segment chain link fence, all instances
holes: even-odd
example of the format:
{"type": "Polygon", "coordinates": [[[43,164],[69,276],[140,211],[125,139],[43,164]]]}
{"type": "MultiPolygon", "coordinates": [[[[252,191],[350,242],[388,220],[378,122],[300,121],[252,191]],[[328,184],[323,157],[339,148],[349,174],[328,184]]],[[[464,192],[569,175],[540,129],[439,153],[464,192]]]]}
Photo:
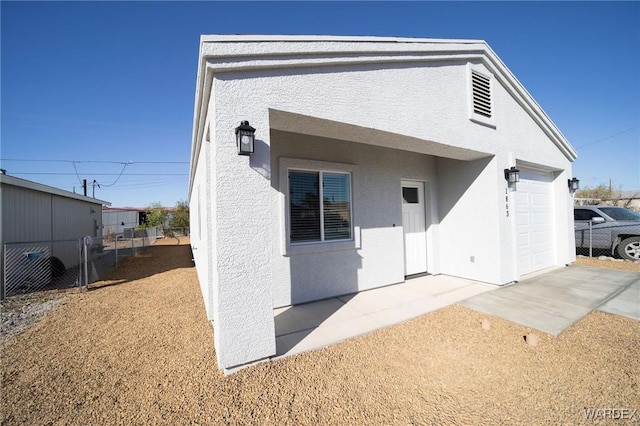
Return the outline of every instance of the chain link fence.
{"type": "MultiPolygon", "coordinates": [[[[80,290],[103,277],[110,271],[117,267],[126,258],[155,243],[158,238],[165,238],[161,229],[149,228],[144,229],[126,228],[121,234],[110,233],[99,239],[87,237],[77,239],[46,241],[5,243],[3,253],[3,278],[1,284],[0,299],[39,291],[71,288],[76,287],[80,290]]],[[[188,229],[164,231],[172,236],[188,234],[188,229]]]]}
{"type": "Polygon", "coordinates": [[[574,225],[576,254],[592,257],[599,257],[603,256],[632,261],[640,261],[640,214],[634,209],[611,205],[606,205],[601,202],[591,203],[586,203],[581,200],[574,207],[574,225]]]}
{"type": "Polygon", "coordinates": [[[623,259],[633,261],[640,261],[640,225],[624,225],[604,227],[596,226],[602,224],[586,221],[576,221],[575,239],[576,241],[576,254],[591,257],[599,257],[603,256],[623,259]]]}
{"type": "Polygon", "coordinates": [[[152,245],[156,242],[157,238],[161,237],[161,230],[154,228],[124,228],[123,232],[118,234],[114,233],[109,233],[102,239],[102,249],[105,257],[108,257],[103,262],[109,263],[116,267],[124,258],[135,255],[135,253],[145,247],[152,245]]]}
{"type": "Polygon", "coordinates": [[[183,227],[185,228],[177,228],[159,229],[160,235],[159,233],[159,238],[174,238],[185,237],[189,236],[190,229],[187,227],[183,227]]]}
{"type": "Polygon", "coordinates": [[[2,299],[13,295],[29,293],[45,289],[59,289],[80,285],[79,276],[82,250],[81,240],[75,239],[59,240],[28,242],[5,243],[3,249],[4,258],[3,263],[4,270],[2,284],[2,299]]]}

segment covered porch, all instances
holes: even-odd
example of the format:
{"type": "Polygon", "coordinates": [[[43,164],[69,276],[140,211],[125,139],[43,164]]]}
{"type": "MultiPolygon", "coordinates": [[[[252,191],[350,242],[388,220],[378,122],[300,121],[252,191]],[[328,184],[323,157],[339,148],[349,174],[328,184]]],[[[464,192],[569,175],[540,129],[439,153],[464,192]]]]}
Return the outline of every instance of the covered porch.
{"type": "Polygon", "coordinates": [[[512,281],[511,277],[506,278],[500,263],[511,246],[503,244],[499,211],[500,185],[504,180],[495,155],[409,136],[308,116],[269,109],[269,144],[258,144],[250,162],[256,171],[264,173],[268,166],[271,187],[273,191],[272,226],[274,233],[272,247],[274,307],[295,305],[403,282],[407,276],[422,273],[456,275],[467,279],[496,284],[512,281]],[[339,171],[351,177],[351,226],[353,230],[351,241],[296,243],[290,240],[289,197],[289,170],[318,170],[339,171]],[[404,192],[411,186],[419,189],[419,209],[421,226],[409,229],[407,205],[404,192]],[[417,270],[409,266],[411,258],[421,265],[417,270]]]}

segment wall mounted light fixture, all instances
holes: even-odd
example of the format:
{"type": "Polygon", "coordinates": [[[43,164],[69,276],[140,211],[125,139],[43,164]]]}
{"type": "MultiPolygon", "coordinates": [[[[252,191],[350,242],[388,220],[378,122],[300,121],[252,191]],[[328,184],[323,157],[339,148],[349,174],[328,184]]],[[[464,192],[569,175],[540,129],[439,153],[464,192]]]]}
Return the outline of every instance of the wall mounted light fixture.
{"type": "Polygon", "coordinates": [[[509,188],[516,189],[516,183],[519,182],[519,169],[518,169],[514,166],[512,166],[512,167],[508,169],[504,169],[504,175],[506,180],[507,180],[509,188]]]}
{"type": "Polygon", "coordinates": [[[579,188],[579,181],[576,177],[572,177],[574,178],[568,180],[568,184],[569,190],[571,194],[575,193],[579,188]]]}
{"type": "Polygon", "coordinates": [[[249,156],[253,154],[254,150],[254,142],[255,138],[254,134],[256,129],[249,125],[249,121],[242,121],[240,125],[235,129],[236,140],[238,152],[238,155],[242,155],[249,156]]]}

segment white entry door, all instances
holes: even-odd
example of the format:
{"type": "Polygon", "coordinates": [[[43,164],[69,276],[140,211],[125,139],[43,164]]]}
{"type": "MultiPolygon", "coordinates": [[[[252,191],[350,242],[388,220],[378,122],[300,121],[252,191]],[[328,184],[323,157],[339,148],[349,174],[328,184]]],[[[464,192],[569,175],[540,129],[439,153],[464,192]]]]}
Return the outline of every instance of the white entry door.
{"type": "Polygon", "coordinates": [[[405,262],[405,276],[427,272],[426,222],[425,217],[426,207],[424,185],[422,182],[402,181],[402,204],[405,262]]]}

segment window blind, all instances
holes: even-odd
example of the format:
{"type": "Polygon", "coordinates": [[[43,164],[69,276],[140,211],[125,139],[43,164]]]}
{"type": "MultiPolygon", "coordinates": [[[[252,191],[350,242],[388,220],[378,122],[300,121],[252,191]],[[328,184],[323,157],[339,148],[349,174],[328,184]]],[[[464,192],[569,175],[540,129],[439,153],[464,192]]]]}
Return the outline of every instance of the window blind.
{"type": "Polygon", "coordinates": [[[318,241],[321,237],[320,227],[319,182],[319,172],[290,171],[289,175],[290,217],[290,238],[292,242],[318,241]]]}
{"type": "Polygon", "coordinates": [[[351,238],[350,213],[350,194],[349,175],[342,173],[330,173],[326,172],[322,174],[323,184],[324,231],[324,236],[325,240],[347,239],[351,238]]]}
{"type": "Polygon", "coordinates": [[[290,239],[292,243],[305,242],[351,239],[351,207],[350,174],[346,173],[305,171],[289,170],[289,208],[290,239]]]}

